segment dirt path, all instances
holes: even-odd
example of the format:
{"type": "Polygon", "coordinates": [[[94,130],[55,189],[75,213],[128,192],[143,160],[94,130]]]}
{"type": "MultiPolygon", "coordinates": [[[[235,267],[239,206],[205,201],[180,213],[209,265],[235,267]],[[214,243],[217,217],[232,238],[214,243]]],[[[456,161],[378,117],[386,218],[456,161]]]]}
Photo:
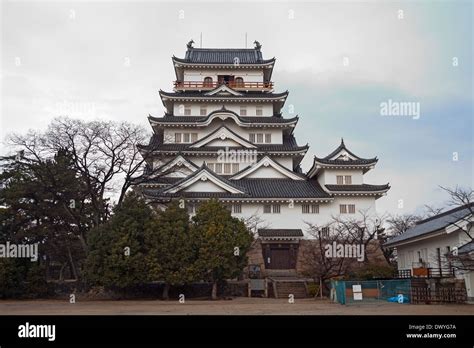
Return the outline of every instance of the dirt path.
{"type": "Polygon", "coordinates": [[[164,301],[81,301],[71,304],[65,300],[0,301],[0,315],[186,315],[190,314],[201,315],[259,315],[263,314],[280,315],[404,315],[474,315],[474,305],[417,305],[388,303],[355,305],[342,305],[311,299],[296,299],[292,305],[287,300],[279,299],[245,298],[236,298],[232,300],[220,301],[187,300],[183,305],[176,300],[164,301]]]}

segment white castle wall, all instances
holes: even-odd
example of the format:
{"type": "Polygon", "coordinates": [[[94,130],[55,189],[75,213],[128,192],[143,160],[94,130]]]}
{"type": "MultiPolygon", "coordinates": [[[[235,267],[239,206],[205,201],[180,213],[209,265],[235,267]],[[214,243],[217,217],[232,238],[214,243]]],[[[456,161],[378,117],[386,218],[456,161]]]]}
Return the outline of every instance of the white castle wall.
{"type": "Polygon", "coordinates": [[[341,170],[329,169],[325,169],[318,177],[318,181],[321,185],[332,184],[337,184],[337,175],[341,175],[345,176],[348,175],[352,176],[351,180],[353,185],[359,184],[363,184],[363,174],[362,170],[341,170]]]}
{"type": "Polygon", "coordinates": [[[191,115],[187,116],[201,116],[200,112],[201,106],[206,107],[207,115],[213,111],[220,110],[223,106],[227,109],[236,113],[240,116],[240,107],[245,106],[248,114],[244,117],[256,116],[256,109],[257,105],[262,107],[262,114],[258,117],[267,116],[265,117],[273,116],[273,104],[270,102],[237,103],[224,103],[220,102],[216,103],[196,103],[176,102],[173,107],[173,116],[185,116],[184,109],[188,106],[191,110],[191,115]]]}
{"type": "Polygon", "coordinates": [[[184,81],[204,81],[204,77],[211,77],[215,83],[218,79],[218,75],[229,75],[234,76],[234,78],[240,77],[243,78],[244,82],[263,82],[263,70],[249,69],[239,69],[215,70],[217,69],[209,70],[204,70],[184,69],[184,81]]]}

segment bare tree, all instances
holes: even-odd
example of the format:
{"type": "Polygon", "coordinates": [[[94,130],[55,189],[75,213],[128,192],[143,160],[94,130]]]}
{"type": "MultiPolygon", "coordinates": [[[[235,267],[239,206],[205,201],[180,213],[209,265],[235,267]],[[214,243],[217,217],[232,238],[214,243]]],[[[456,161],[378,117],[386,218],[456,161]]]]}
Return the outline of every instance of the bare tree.
{"type": "Polygon", "coordinates": [[[66,149],[72,154],[75,166],[85,179],[90,193],[90,199],[95,211],[95,226],[106,221],[110,213],[110,197],[114,194],[119,193],[117,204],[120,206],[127,191],[131,185],[146,179],[141,175],[145,164],[153,156],[153,152],[145,152],[144,157],[140,153],[138,145],[147,141],[147,136],[143,127],[124,122],[98,121],[85,121],[67,118],[56,118],[49,126],[45,132],[30,131],[25,135],[12,134],[9,138],[10,144],[23,151],[30,160],[40,162],[45,159],[50,158],[61,149],[66,149]]]}

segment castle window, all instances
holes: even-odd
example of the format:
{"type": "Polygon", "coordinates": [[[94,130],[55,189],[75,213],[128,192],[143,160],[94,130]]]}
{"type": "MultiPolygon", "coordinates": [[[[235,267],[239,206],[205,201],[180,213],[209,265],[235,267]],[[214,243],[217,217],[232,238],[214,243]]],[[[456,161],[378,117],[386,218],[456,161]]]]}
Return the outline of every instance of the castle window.
{"type": "Polygon", "coordinates": [[[249,141],[253,143],[255,143],[255,133],[250,133],[249,136],[249,141]]]}
{"type": "Polygon", "coordinates": [[[338,185],[343,185],[344,183],[344,176],[340,175],[338,175],[336,176],[337,182],[338,185]]]}
{"type": "Polygon", "coordinates": [[[239,77],[235,78],[235,87],[244,87],[244,82],[242,77],[239,77]]]}
{"type": "Polygon", "coordinates": [[[222,163],[216,163],[215,166],[215,173],[219,173],[218,174],[222,173],[222,163]]]}
{"type": "Polygon", "coordinates": [[[233,163],[232,166],[232,174],[234,174],[238,172],[239,170],[239,163],[233,163]]]}
{"type": "Polygon", "coordinates": [[[245,106],[241,106],[240,109],[240,116],[247,116],[247,108],[245,106]]]}
{"type": "Polygon", "coordinates": [[[348,210],[349,214],[355,214],[355,205],[353,204],[349,204],[348,206],[348,210]]]}
{"type": "Polygon", "coordinates": [[[263,108],[260,104],[259,106],[256,106],[256,116],[262,116],[263,114],[263,108]]]}
{"type": "Polygon", "coordinates": [[[315,204],[303,204],[302,207],[302,213],[305,214],[318,214],[319,212],[319,205],[315,204]]]}
{"type": "Polygon", "coordinates": [[[224,166],[224,174],[231,174],[231,163],[225,163],[224,166]]]}
{"type": "Polygon", "coordinates": [[[191,107],[189,106],[185,106],[184,111],[184,115],[186,116],[190,116],[191,114],[191,107]]]}
{"type": "Polygon", "coordinates": [[[271,143],[271,133],[266,133],[265,136],[265,143],[271,143]]]}
{"type": "Polygon", "coordinates": [[[271,212],[271,208],[273,207],[269,204],[265,204],[263,208],[263,212],[266,214],[270,214],[271,212]]]}
{"type": "Polygon", "coordinates": [[[257,143],[263,143],[263,133],[257,133],[257,143]]]}
{"type": "Polygon", "coordinates": [[[347,205],[343,204],[341,204],[340,207],[340,214],[346,214],[347,212],[347,205]]]}
{"type": "Polygon", "coordinates": [[[183,136],[183,142],[185,143],[189,143],[190,141],[190,134],[188,133],[184,133],[183,136]]]}
{"type": "Polygon", "coordinates": [[[198,134],[196,133],[191,133],[191,142],[193,142],[197,141],[198,137],[198,134]]]}
{"type": "Polygon", "coordinates": [[[213,85],[213,79],[210,77],[206,77],[204,78],[204,82],[203,86],[206,87],[212,87],[213,85]]]}
{"type": "Polygon", "coordinates": [[[175,143],[181,143],[182,134],[180,133],[175,133],[175,143]]]}
{"type": "Polygon", "coordinates": [[[200,110],[200,115],[202,116],[206,116],[207,114],[207,108],[205,107],[201,107],[200,110]]]}
{"type": "Polygon", "coordinates": [[[347,185],[351,185],[352,183],[352,177],[349,175],[347,175],[343,178],[345,178],[345,184],[347,185]]]}
{"type": "Polygon", "coordinates": [[[233,205],[233,213],[240,214],[242,211],[242,207],[240,203],[236,203],[234,204],[233,205]]]}
{"type": "Polygon", "coordinates": [[[275,214],[279,214],[281,210],[280,207],[280,205],[279,204],[275,204],[273,205],[272,206],[274,215],[275,214]]]}

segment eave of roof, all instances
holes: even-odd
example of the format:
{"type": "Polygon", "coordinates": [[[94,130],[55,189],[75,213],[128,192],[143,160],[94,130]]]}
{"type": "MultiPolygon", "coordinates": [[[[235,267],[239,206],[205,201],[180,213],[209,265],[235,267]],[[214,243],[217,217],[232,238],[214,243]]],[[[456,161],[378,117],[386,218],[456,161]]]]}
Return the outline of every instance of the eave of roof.
{"type": "Polygon", "coordinates": [[[214,100],[219,101],[227,100],[230,101],[251,101],[258,100],[275,101],[279,101],[282,99],[286,99],[289,93],[288,91],[283,92],[279,93],[270,93],[272,92],[264,93],[245,93],[241,96],[231,95],[207,95],[201,92],[166,92],[160,89],[160,96],[162,99],[166,98],[174,100],[206,101],[210,101],[214,100]]]}
{"type": "Polygon", "coordinates": [[[385,193],[390,189],[390,185],[388,183],[384,185],[358,184],[360,185],[325,185],[326,189],[332,193],[337,193],[335,194],[344,193],[357,193],[355,192],[364,193],[385,193]]]}
{"type": "Polygon", "coordinates": [[[416,225],[410,228],[404,233],[398,236],[393,237],[384,244],[386,246],[395,246],[400,244],[409,243],[412,241],[434,235],[442,234],[446,234],[446,228],[453,225],[471,214],[471,210],[474,206],[474,202],[469,204],[459,207],[450,210],[437,215],[417,222],[416,225]]]}

